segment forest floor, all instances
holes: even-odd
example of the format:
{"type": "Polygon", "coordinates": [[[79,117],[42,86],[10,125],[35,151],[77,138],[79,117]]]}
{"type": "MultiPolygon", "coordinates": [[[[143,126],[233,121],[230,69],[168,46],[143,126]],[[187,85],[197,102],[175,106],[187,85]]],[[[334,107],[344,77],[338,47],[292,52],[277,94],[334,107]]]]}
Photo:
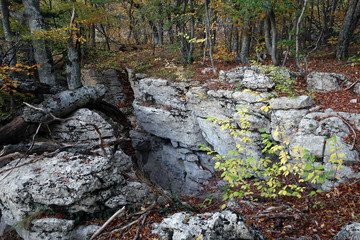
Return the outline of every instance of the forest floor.
{"type": "MultiPolygon", "coordinates": [[[[252,202],[247,199],[237,199],[240,208],[236,210],[243,214],[248,225],[258,227],[267,239],[286,239],[293,237],[309,236],[313,239],[331,239],[340,229],[345,224],[351,222],[360,222],[360,178],[339,186],[329,192],[315,194],[312,198],[306,197],[301,198],[281,197],[274,199],[266,199],[258,198],[258,201],[252,202]],[[265,213],[258,217],[260,213],[265,213]]],[[[211,72],[204,74],[200,72],[205,68],[211,67],[209,61],[202,64],[200,57],[196,58],[194,64],[184,67],[179,59],[173,58],[174,54],[157,48],[154,53],[151,49],[142,48],[125,53],[126,57],[122,54],[114,53],[97,53],[96,59],[89,55],[86,67],[108,68],[115,67],[122,69],[127,66],[134,67],[139,71],[155,77],[166,78],[176,81],[184,81],[191,78],[194,85],[208,83],[209,88],[235,90],[239,88],[237,83],[230,84],[212,80],[219,77],[211,72]]],[[[221,178],[218,173],[212,180],[209,185],[205,186],[208,191],[208,195],[200,197],[180,197],[176,195],[171,195],[172,200],[166,206],[156,206],[145,219],[144,224],[138,223],[131,226],[125,231],[111,235],[106,235],[103,239],[133,239],[138,233],[138,239],[158,239],[157,235],[151,233],[151,224],[161,222],[163,218],[180,211],[191,211],[197,213],[220,211],[220,206],[224,203],[218,193],[222,190],[214,186],[221,178]]],[[[322,106],[320,111],[329,108],[338,111],[360,113],[360,96],[353,93],[353,88],[349,89],[343,85],[343,90],[329,93],[322,93],[310,92],[306,90],[306,77],[299,76],[296,80],[296,85],[292,90],[295,95],[310,95],[314,97],[316,104],[322,106]]],[[[339,73],[345,74],[350,82],[360,81],[360,62],[337,61],[331,52],[325,49],[308,58],[308,72],[315,71],[339,73]]],[[[129,206],[123,217],[115,219],[106,229],[112,229],[138,219],[133,213],[143,210],[143,206],[129,206]]],[[[215,63],[217,70],[228,70],[240,66],[227,55],[219,53],[215,63]]],[[[110,216],[98,216],[91,219],[83,219],[82,223],[102,225],[110,216]]],[[[290,58],[285,67],[298,72],[294,59],[290,58]]],[[[356,149],[360,149],[360,132],[357,130],[356,149]]],[[[11,238],[0,237],[0,239],[16,239],[14,235],[7,235],[11,238]]],[[[353,168],[360,171],[360,164],[354,164],[353,168]]],[[[355,141],[352,135],[347,138],[349,142],[355,141]]],[[[306,190],[309,194],[311,190],[309,186],[306,190]]],[[[264,64],[271,64],[270,59],[264,64]]],[[[287,93],[279,93],[281,97],[287,93]]]]}

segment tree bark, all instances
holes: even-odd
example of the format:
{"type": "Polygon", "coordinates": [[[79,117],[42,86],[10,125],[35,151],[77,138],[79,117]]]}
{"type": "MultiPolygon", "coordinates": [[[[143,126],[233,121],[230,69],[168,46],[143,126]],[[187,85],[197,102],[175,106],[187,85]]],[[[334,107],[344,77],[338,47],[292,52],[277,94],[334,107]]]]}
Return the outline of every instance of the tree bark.
{"type": "Polygon", "coordinates": [[[8,64],[13,68],[16,64],[17,60],[16,55],[16,50],[14,46],[13,39],[13,33],[10,26],[9,13],[9,7],[8,9],[9,4],[7,0],[1,0],[0,3],[0,7],[2,18],[2,24],[6,42],[7,42],[8,53],[6,57],[7,59],[8,64]]]}
{"type": "MultiPolygon", "coordinates": [[[[68,90],[55,95],[47,99],[36,107],[38,107],[46,111],[51,113],[57,117],[62,117],[85,105],[97,102],[102,99],[105,93],[105,88],[95,87],[83,87],[72,91],[68,90]]],[[[1,128],[0,129],[0,145],[6,145],[20,142],[30,135],[35,131],[34,124],[42,122],[47,123],[53,119],[50,115],[32,108],[26,107],[23,112],[23,115],[19,116],[9,123],[1,128]]]]}
{"type": "Polygon", "coordinates": [[[273,10],[268,10],[267,13],[264,26],[265,36],[265,41],[268,52],[271,56],[272,61],[275,66],[279,66],[279,61],[278,54],[276,46],[277,35],[277,31],[275,19],[275,14],[273,10]]]}
{"type": "MultiPolygon", "coordinates": [[[[68,60],[66,66],[66,72],[68,88],[71,90],[78,88],[82,86],[81,79],[81,44],[78,39],[73,40],[73,34],[72,30],[69,30],[69,37],[67,41],[67,50],[68,48],[67,54],[68,60]]],[[[75,9],[73,9],[72,16],[70,22],[70,29],[72,29],[74,23],[75,15],[75,9]]]]}
{"type": "Polygon", "coordinates": [[[246,14],[245,19],[245,24],[243,32],[243,39],[241,47],[240,60],[243,64],[248,64],[249,62],[249,58],[250,42],[251,38],[250,35],[251,31],[250,20],[248,14],[246,14]]]}
{"type": "MultiPolygon", "coordinates": [[[[46,84],[50,86],[55,86],[56,82],[55,79],[55,75],[53,67],[53,61],[51,51],[47,45],[45,39],[34,39],[33,42],[34,53],[34,57],[36,62],[40,67],[38,68],[39,78],[40,82],[46,84]]],[[[33,35],[37,32],[46,30],[46,26],[45,21],[43,17],[40,12],[40,8],[39,1],[35,0],[22,0],[25,8],[23,12],[23,16],[28,24],[31,32],[33,35]]]]}
{"type": "Polygon", "coordinates": [[[336,57],[338,59],[344,59],[349,56],[348,55],[348,49],[350,44],[350,40],[353,33],[357,25],[357,23],[360,17],[360,0],[349,0],[347,11],[343,21],[341,29],[339,34],[337,46],[336,57]]]}

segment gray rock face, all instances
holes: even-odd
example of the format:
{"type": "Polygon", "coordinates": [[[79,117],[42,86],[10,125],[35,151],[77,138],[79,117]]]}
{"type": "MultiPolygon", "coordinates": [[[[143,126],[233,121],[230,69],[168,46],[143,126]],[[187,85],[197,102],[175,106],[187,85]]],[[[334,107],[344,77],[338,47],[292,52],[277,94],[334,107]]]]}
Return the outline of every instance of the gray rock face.
{"type": "Polygon", "coordinates": [[[84,86],[104,86],[106,90],[106,94],[103,100],[114,105],[120,104],[125,101],[125,94],[121,92],[123,91],[123,87],[118,76],[118,72],[114,69],[110,69],[102,71],[95,69],[83,69],[82,72],[82,78],[81,80],[84,86]]]}
{"type": "Polygon", "coordinates": [[[252,70],[246,70],[244,73],[244,77],[242,82],[241,83],[247,88],[260,91],[265,91],[270,89],[274,87],[275,85],[274,81],[264,74],[259,70],[256,71],[252,70]]]}
{"type": "MultiPolygon", "coordinates": [[[[66,152],[62,152],[53,157],[43,157],[39,160],[35,155],[22,160],[19,164],[31,162],[33,163],[13,169],[7,177],[2,182],[2,187],[0,190],[0,208],[2,209],[3,219],[8,225],[12,225],[20,221],[27,216],[35,214],[43,209],[51,209],[55,210],[61,208],[63,212],[73,212],[84,211],[90,213],[105,207],[113,207],[125,204],[151,201],[153,196],[151,189],[145,185],[139,183],[127,182],[122,175],[123,171],[131,174],[132,170],[132,163],[129,157],[119,150],[115,155],[113,160],[100,156],[87,156],[77,155],[66,152]],[[107,203],[115,197],[121,197],[123,201],[116,205],[111,205],[107,203]],[[133,194],[134,185],[143,185],[136,189],[136,194],[133,194]]],[[[56,226],[62,226],[67,229],[67,226],[59,224],[54,220],[42,220],[34,223],[30,235],[37,234],[41,234],[45,231],[52,232],[47,238],[27,238],[30,239],[57,239],[58,230],[56,226]],[[47,230],[39,228],[45,226],[47,230]],[[53,231],[48,230],[54,227],[53,231]]],[[[5,168],[13,166],[15,161],[5,166],[5,168]]],[[[8,172],[4,172],[0,176],[1,180],[8,172]]]]}
{"type": "Polygon", "coordinates": [[[200,214],[193,216],[190,214],[183,212],[177,213],[168,218],[164,219],[160,224],[155,225],[154,233],[160,234],[161,239],[168,240],[175,240],[179,239],[188,240],[199,238],[209,240],[216,239],[223,240],[234,239],[255,240],[265,239],[261,233],[252,229],[246,225],[242,216],[237,213],[226,210],[227,211],[220,212],[200,214]]]}
{"type": "Polygon", "coordinates": [[[279,110],[274,112],[273,112],[271,116],[271,126],[273,139],[277,141],[281,141],[282,134],[287,140],[291,140],[295,135],[297,131],[297,128],[302,118],[307,114],[308,110],[279,110]],[[281,132],[283,133],[276,136],[275,133],[276,131],[281,132]]]}
{"type": "Polygon", "coordinates": [[[89,225],[87,226],[81,226],[74,230],[71,234],[71,240],[85,240],[89,238],[87,237],[91,234],[95,233],[100,227],[101,226],[93,225],[89,225]]]}
{"type": "MultiPolygon", "coordinates": [[[[330,109],[323,112],[309,112],[308,108],[314,106],[314,100],[308,96],[301,96],[294,98],[276,98],[270,102],[271,112],[266,112],[261,108],[267,105],[267,100],[275,97],[273,92],[262,92],[270,89],[274,86],[274,82],[284,84],[291,83],[292,73],[285,70],[278,70],[265,74],[255,66],[238,67],[228,71],[220,71],[220,80],[230,82],[237,82],[254,90],[237,91],[221,90],[208,90],[209,86],[195,87],[187,86],[182,83],[171,83],[166,80],[148,78],[136,80],[133,85],[136,98],[134,105],[139,132],[143,131],[148,133],[147,137],[140,137],[140,141],[135,140],[134,146],[146,172],[166,189],[180,193],[195,191],[202,192],[201,181],[206,181],[213,169],[211,160],[199,151],[198,142],[209,146],[221,155],[231,156],[228,152],[236,149],[236,145],[240,141],[230,134],[228,130],[222,130],[220,126],[206,120],[208,116],[223,119],[231,119],[231,123],[238,129],[243,129],[242,121],[237,112],[237,108],[247,109],[246,119],[250,123],[249,130],[253,132],[246,135],[255,141],[247,144],[241,143],[245,151],[236,157],[243,158],[251,157],[258,159],[263,157],[261,150],[262,139],[258,133],[261,128],[272,134],[274,141],[281,142],[280,135],[275,136],[277,127],[291,143],[289,149],[291,156],[296,156],[292,150],[295,146],[307,148],[311,154],[324,164],[328,164],[329,154],[329,145],[326,139],[336,135],[341,139],[351,132],[349,128],[337,114],[339,114],[351,124],[360,130],[360,114],[350,113],[338,113],[330,109]],[[186,189],[182,186],[188,183],[190,187],[186,189]],[[200,174],[200,178],[195,177],[197,170],[200,174]],[[281,75],[285,79],[277,79],[281,75]],[[199,166],[206,167],[205,171],[199,166]]],[[[338,142],[346,157],[345,166],[354,162],[359,158],[342,140],[338,142]]],[[[308,78],[324,76],[337,81],[345,81],[344,77],[340,75],[314,72],[308,78]]],[[[328,186],[332,185],[333,180],[323,184],[328,186]]],[[[356,176],[352,173],[350,177],[356,176]]]]}
{"type": "Polygon", "coordinates": [[[188,146],[196,146],[203,141],[199,128],[196,124],[195,120],[192,116],[178,110],[173,109],[173,110],[162,109],[149,106],[150,107],[138,105],[135,101],[134,108],[136,117],[138,124],[141,128],[154,135],[159,137],[166,138],[176,141],[188,146]]]}
{"type": "MultiPolygon", "coordinates": [[[[52,136],[58,141],[63,143],[76,142],[90,142],[99,141],[99,137],[95,130],[93,126],[89,125],[84,125],[75,120],[71,120],[64,123],[54,124],[51,128],[52,136]]],[[[70,115],[69,117],[71,117],[87,123],[95,124],[99,129],[102,139],[107,140],[114,139],[113,129],[111,125],[107,122],[97,113],[88,109],[82,108],[84,109],[79,109],[70,115]]]]}
{"type": "Polygon", "coordinates": [[[349,223],[343,226],[340,231],[334,238],[334,240],[360,240],[360,223],[352,222],[354,223],[349,223]]]}
{"type": "Polygon", "coordinates": [[[329,73],[325,72],[317,72],[315,71],[310,73],[307,77],[307,89],[310,91],[323,92],[336,91],[341,90],[339,83],[341,81],[345,81],[346,77],[342,74],[329,73]]]}
{"type": "Polygon", "coordinates": [[[271,101],[270,104],[271,108],[274,110],[281,110],[294,109],[298,109],[307,108],[313,106],[315,103],[312,97],[308,96],[300,96],[298,97],[291,98],[289,97],[285,97],[277,98],[271,101]]]}
{"type": "Polygon", "coordinates": [[[130,134],[135,141],[133,141],[134,148],[142,150],[137,152],[137,158],[145,173],[163,188],[171,191],[171,192],[191,195],[199,193],[203,191],[202,184],[206,184],[211,175],[211,170],[207,168],[209,158],[198,153],[198,151],[194,151],[180,146],[177,142],[171,142],[152,136],[147,136],[138,131],[134,131],[130,134]]]}

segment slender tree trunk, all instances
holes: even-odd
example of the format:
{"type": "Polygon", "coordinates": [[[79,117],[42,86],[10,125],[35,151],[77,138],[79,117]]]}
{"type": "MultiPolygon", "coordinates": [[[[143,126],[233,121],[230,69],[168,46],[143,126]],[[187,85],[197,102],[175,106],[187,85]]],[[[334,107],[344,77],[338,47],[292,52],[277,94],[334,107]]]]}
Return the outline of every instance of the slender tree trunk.
{"type": "Polygon", "coordinates": [[[304,70],[300,62],[299,55],[299,38],[300,28],[300,24],[306,8],[307,4],[307,0],[305,0],[304,3],[302,11],[298,19],[296,26],[296,63],[300,71],[301,72],[305,71],[304,70]]]}
{"type": "Polygon", "coordinates": [[[249,58],[250,42],[251,38],[250,35],[251,31],[250,20],[247,12],[245,15],[245,25],[243,31],[243,38],[241,48],[240,61],[244,64],[248,64],[249,62],[249,58]]]}
{"type": "Polygon", "coordinates": [[[265,21],[264,29],[265,33],[265,41],[268,52],[271,56],[273,64],[276,66],[280,65],[279,64],[279,59],[276,45],[277,35],[277,31],[275,19],[275,14],[273,10],[268,10],[267,13],[265,21]]]}
{"type": "Polygon", "coordinates": [[[346,14],[343,21],[341,29],[339,34],[337,46],[336,57],[338,59],[345,59],[348,55],[348,49],[350,44],[350,40],[353,33],[356,27],[360,17],[360,0],[349,0],[348,7],[346,14]]]}
{"type": "Polygon", "coordinates": [[[12,67],[16,66],[17,59],[16,55],[16,51],[13,40],[13,33],[10,26],[8,2],[7,0],[0,0],[0,4],[2,19],[2,24],[6,42],[7,42],[7,51],[8,53],[6,57],[7,59],[7,63],[12,67]]]}
{"type": "Polygon", "coordinates": [[[209,50],[209,55],[211,63],[211,64],[213,71],[214,75],[216,73],[216,69],[213,57],[213,44],[211,32],[210,17],[210,12],[209,5],[210,1],[209,0],[205,0],[205,18],[207,37],[208,44],[209,50]]]}
{"type": "Polygon", "coordinates": [[[92,48],[96,48],[96,37],[95,24],[92,24],[90,28],[90,32],[91,46],[92,48]]]}
{"type": "MultiPolygon", "coordinates": [[[[39,66],[38,70],[40,82],[47,84],[54,87],[56,83],[55,79],[55,75],[53,67],[53,63],[52,54],[50,49],[47,45],[45,39],[35,39],[31,42],[33,42],[34,53],[34,57],[36,62],[39,66]]],[[[23,15],[29,26],[31,33],[34,34],[37,32],[46,30],[46,26],[45,21],[43,17],[40,12],[40,8],[39,1],[35,0],[23,0],[24,8],[23,15]]]]}
{"type": "MultiPolygon", "coordinates": [[[[68,61],[66,65],[66,71],[68,88],[71,90],[78,88],[82,86],[81,79],[81,44],[77,39],[73,40],[73,33],[71,29],[69,32],[69,37],[67,41],[67,45],[68,51],[67,50],[68,61]]],[[[73,9],[72,16],[70,22],[70,30],[74,24],[75,14],[75,9],[73,9]]],[[[78,37],[77,35],[76,38],[78,37]]]]}

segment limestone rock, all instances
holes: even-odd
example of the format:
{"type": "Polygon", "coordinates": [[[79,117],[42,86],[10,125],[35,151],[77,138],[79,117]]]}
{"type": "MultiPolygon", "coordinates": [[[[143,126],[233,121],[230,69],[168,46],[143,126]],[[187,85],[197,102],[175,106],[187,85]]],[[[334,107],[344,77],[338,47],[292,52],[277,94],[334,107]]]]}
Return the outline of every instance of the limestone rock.
{"type": "Polygon", "coordinates": [[[310,135],[296,135],[295,137],[291,138],[290,151],[291,149],[290,153],[292,157],[296,156],[298,154],[293,151],[294,147],[299,147],[307,149],[314,156],[319,158],[323,158],[324,150],[324,145],[326,138],[322,136],[310,135]]]}
{"type": "Polygon", "coordinates": [[[316,134],[319,135],[328,137],[328,138],[334,135],[336,135],[340,137],[346,137],[349,135],[350,131],[349,127],[347,126],[341,118],[337,117],[328,117],[318,122],[318,126],[316,130],[316,134]]]}
{"type": "Polygon", "coordinates": [[[325,72],[317,72],[315,71],[310,73],[307,77],[307,89],[310,91],[323,92],[336,91],[341,90],[341,88],[339,84],[340,81],[345,81],[346,79],[345,75],[325,72]]]}
{"type": "Polygon", "coordinates": [[[351,146],[350,145],[345,143],[341,137],[337,136],[336,138],[336,142],[327,140],[325,147],[324,158],[324,162],[329,162],[330,157],[333,153],[337,153],[336,159],[343,160],[343,164],[346,165],[350,165],[358,162],[359,160],[359,156],[357,151],[355,150],[350,150],[351,146]],[[344,157],[339,157],[337,156],[344,153],[344,157]]]}
{"type": "Polygon", "coordinates": [[[144,102],[152,104],[157,104],[162,105],[167,107],[181,110],[185,110],[185,83],[170,83],[168,80],[162,79],[144,78],[146,79],[140,79],[136,85],[135,98],[144,102]]]}
{"type": "MultiPolygon", "coordinates": [[[[33,163],[13,169],[7,177],[2,182],[2,187],[0,190],[0,207],[5,220],[8,225],[12,225],[27,216],[36,213],[39,208],[46,208],[55,209],[60,208],[65,212],[76,212],[80,211],[93,212],[105,206],[105,202],[114,195],[123,197],[126,203],[141,202],[151,200],[152,194],[147,191],[143,194],[140,193],[136,196],[127,195],[127,191],[120,192],[116,189],[122,188],[126,189],[129,184],[122,175],[123,172],[131,172],[131,161],[129,157],[120,151],[118,151],[112,160],[101,156],[89,156],[77,155],[67,152],[62,152],[52,157],[40,157],[30,156],[20,161],[19,165],[33,161],[33,163]]],[[[2,178],[10,172],[3,172],[0,176],[2,178]]],[[[10,167],[14,165],[15,161],[5,167],[10,167]]]]}
{"type": "Polygon", "coordinates": [[[293,109],[298,109],[307,108],[313,106],[315,103],[312,97],[302,95],[304,96],[293,97],[295,98],[287,97],[276,98],[270,102],[270,105],[273,110],[277,110],[282,109],[282,110],[293,109]]]}
{"type": "Polygon", "coordinates": [[[244,77],[241,83],[247,88],[254,89],[252,90],[264,91],[268,90],[274,87],[275,85],[274,81],[264,74],[259,70],[258,71],[250,70],[246,70],[244,73],[244,77]]]}
{"type": "MultiPolygon", "coordinates": [[[[55,124],[51,126],[51,132],[53,137],[58,141],[63,143],[76,142],[90,142],[99,141],[99,136],[96,132],[93,126],[89,125],[84,125],[75,120],[71,120],[66,122],[62,123],[55,124]]],[[[107,122],[97,113],[86,108],[82,108],[77,110],[69,116],[84,122],[95,124],[98,128],[100,132],[103,139],[110,139],[114,138],[113,127],[107,122]]]]}
{"type": "Polygon", "coordinates": [[[340,231],[334,238],[334,240],[350,240],[348,239],[355,240],[360,240],[360,223],[354,222],[353,222],[343,225],[340,231]]]}
{"type": "Polygon", "coordinates": [[[221,240],[235,239],[254,240],[266,239],[259,231],[249,228],[240,214],[227,210],[226,211],[200,214],[194,216],[188,213],[183,212],[177,213],[163,220],[160,224],[156,224],[153,232],[160,235],[161,239],[168,240],[178,240],[176,239],[190,240],[202,236],[201,239],[208,240],[216,239],[221,240]]]}
{"type": "Polygon", "coordinates": [[[275,136],[275,131],[281,132],[285,136],[287,140],[291,140],[295,135],[297,131],[296,130],[302,118],[306,115],[308,111],[306,110],[278,110],[274,112],[273,112],[271,116],[271,123],[272,135],[273,139],[277,141],[281,141],[281,134],[275,136]]]}
{"type": "Polygon", "coordinates": [[[140,105],[136,103],[133,104],[138,125],[143,129],[152,134],[156,136],[173,140],[189,146],[196,146],[203,141],[199,128],[192,116],[177,110],[169,110],[157,108],[149,106],[149,107],[140,105]]]}
{"type": "Polygon", "coordinates": [[[102,71],[95,69],[83,69],[82,72],[82,78],[81,80],[84,86],[104,86],[106,90],[106,95],[105,93],[104,101],[116,105],[121,103],[125,101],[125,95],[126,94],[122,93],[123,89],[122,83],[120,81],[117,70],[113,69],[109,69],[102,71]]]}
{"type": "Polygon", "coordinates": [[[163,188],[174,193],[191,195],[199,193],[203,191],[202,184],[205,184],[212,175],[213,167],[213,163],[210,157],[199,151],[199,146],[193,149],[182,147],[174,142],[166,140],[141,132],[139,131],[131,131],[131,137],[136,140],[132,143],[137,152],[138,164],[149,177],[163,188]]]}
{"type": "Polygon", "coordinates": [[[71,240],[84,240],[89,238],[87,237],[91,234],[95,233],[100,227],[101,226],[93,225],[89,225],[87,226],[80,226],[71,233],[72,237],[71,240]]]}

